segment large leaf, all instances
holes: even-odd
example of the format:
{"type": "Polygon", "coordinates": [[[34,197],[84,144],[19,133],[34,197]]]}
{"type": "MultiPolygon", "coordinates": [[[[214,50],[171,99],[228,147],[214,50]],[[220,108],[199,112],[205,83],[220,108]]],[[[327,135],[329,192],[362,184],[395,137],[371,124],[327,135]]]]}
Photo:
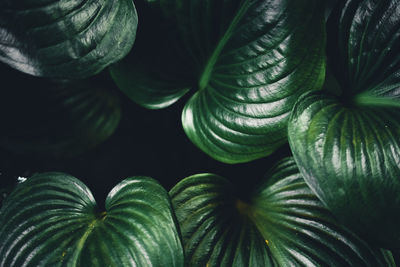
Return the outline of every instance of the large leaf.
{"type": "Polygon", "coordinates": [[[330,20],[330,28],[338,30],[329,32],[332,41],[340,40],[338,43],[332,43],[328,59],[332,63],[334,75],[342,90],[342,94],[336,97],[327,93],[309,93],[300,98],[293,111],[289,125],[289,142],[295,158],[306,181],[319,197],[342,222],[380,245],[388,247],[400,247],[400,162],[400,143],[398,137],[400,133],[400,103],[398,99],[400,95],[400,56],[398,49],[400,42],[400,0],[374,1],[370,0],[360,1],[350,0],[343,3],[330,20]]]}
{"type": "Polygon", "coordinates": [[[224,178],[211,174],[201,174],[186,178],[176,185],[170,192],[173,204],[181,229],[185,253],[189,266],[216,266],[220,267],[229,266],[340,266],[394,266],[390,253],[373,248],[340,225],[307,186],[292,158],[287,158],[281,161],[266,174],[264,178],[247,200],[241,200],[232,185],[224,178]]]}
{"type": "Polygon", "coordinates": [[[113,134],[121,119],[121,106],[119,92],[114,90],[104,83],[100,76],[94,79],[82,80],[71,82],[54,82],[26,75],[8,68],[0,68],[4,76],[3,81],[8,84],[0,93],[0,122],[2,126],[0,134],[0,146],[17,154],[65,157],[70,157],[85,151],[101,143],[113,134]]]}
{"type": "Polygon", "coordinates": [[[110,64],[119,60],[129,52],[134,42],[137,24],[137,14],[132,0],[107,1],[109,0],[90,0],[86,1],[80,0],[42,0],[38,1],[26,0],[20,1],[0,0],[0,60],[21,71],[38,76],[69,78],[83,78],[97,73],[110,64]]]}
{"type": "Polygon", "coordinates": [[[104,212],[99,211],[93,197],[87,187],[74,177],[59,173],[47,173],[34,176],[23,183],[7,198],[0,212],[0,266],[100,266],[183,266],[183,252],[176,228],[171,206],[167,192],[154,180],[146,177],[135,177],[126,179],[116,186],[109,194],[106,200],[104,212]]]}
{"type": "Polygon", "coordinates": [[[167,106],[177,100],[190,88],[198,89],[185,106],[182,117],[184,130],[193,143],[213,158],[228,163],[234,163],[250,161],[270,154],[287,141],[286,129],[289,113],[296,99],[304,92],[320,88],[324,77],[325,65],[324,50],[325,42],[324,29],[323,2],[314,0],[302,1],[261,0],[225,1],[178,0],[173,2],[157,1],[153,4],[155,9],[161,6],[158,23],[163,26],[156,26],[157,22],[147,22],[153,30],[142,31],[141,39],[148,45],[139,46],[133,51],[134,55],[111,69],[115,81],[134,101],[144,106],[154,108],[167,106]],[[140,55],[146,56],[148,60],[140,60],[140,55]],[[175,24],[170,17],[176,18],[175,24]]]}

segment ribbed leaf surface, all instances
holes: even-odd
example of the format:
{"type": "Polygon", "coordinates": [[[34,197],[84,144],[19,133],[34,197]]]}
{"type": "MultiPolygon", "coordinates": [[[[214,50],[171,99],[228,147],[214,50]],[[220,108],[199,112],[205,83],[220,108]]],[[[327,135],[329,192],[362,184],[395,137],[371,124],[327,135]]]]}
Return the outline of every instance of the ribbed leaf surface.
{"type": "Polygon", "coordinates": [[[132,0],[109,1],[105,0],[50,0],[34,1],[28,0],[18,1],[0,0],[0,60],[21,71],[38,76],[66,78],[83,78],[97,73],[110,64],[119,60],[128,53],[134,43],[137,24],[137,14],[132,0]]]}
{"type": "Polygon", "coordinates": [[[400,1],[396,0],[383,1],[369,0],[349,0],[342,3],[343,8],[337,11],[338,14],[331,19],[332,28],[339,30],[331,33],[332,41],[332,47],[330,53],[332,61],[338,63],[336,67],[338,73],[337,78],[346,86],[343,90],[350,91],[352,95],[367,91],[371,91],[374,95],[386,95],[391,96],[400,94],[396,90],[400,85],[400,55],[397,50],[400,45],[400,1]]]}
{"type": "Polygon", "coordinates": [[[330,28],[339,30],[329,33],[333,40],[338,39],[339,43],[333,43],[329,53],[330,60],[334,63],[334,72],[343,92],[339,98],[325,93],[309,93],[300,98],[293,111],[289,124],[289,142],[295,158],[306,181],[318,196],[337,217],[349,227],[382,246],[400,248],[400,232],[398,226],[400,222],[400,144],[398,138],[400,131],[400,103],[398,99],[400,90],[400,56],[398,49],[400,42],[400,1],[349,0],[342,3],[331,19],[330,28]]]}
{"type": "MultiPolygon", "coordinates": [[[[176,14],[176,26],[169,30],[180,39],[168,42],[169,38],[163,38],[161,51],[165,51],[166,56],[160,56],[150,63],[155,67],[141,67],[137,61],[127,62],[112,69],[113,76],[119,86],[135,101],[143,106],[162,107],[174,102],[190,88],[199,89],[187,103],[183,111],[182,120],[184,130],[193,143],[213,158],[228,163],[234,163],[250,161],[270,154],[287,140],[286,130],[289,113],[296,99],[304,92],[320,88],[323,80],[325,67],[324,48],[325,44],[323,6],[320,1],[296,1],[264,0],[222,1],[178,0],[171,3],[161,2],[165,16],[176,14]],[[153,75],[141,75],[141,79],[131,71],[125,71],[131,63],[136,67],[129,67],[137,73],[147,72],[162,66],[167,74],[164,78],[155,71],[153,75]],[[176,60],[171,58],[178,49],[176,60]],[[189,66],[183,71],[177,71],[185,66],[189,66]],[[154,79],[158,84],[151,82],[150,76],[154,79]],[[178,26],[178,33],[173,32],[178,26]],[[181,60],[183,54],[186,60],[181,60]]],[[[153,50],[144,47],[141,53],[152,56],[153,50]]]]}
{"type": "Polygon", "coordinates": [[[258,185],[248,201],[240,200],[236,195],[231,184],[224,178],[211,174],[201,174],[186,178],[175,186],[170,193],[172,200],[181,229],[185,253],[189,266],[258,266],[394,266],[390,253],[373,248],[337,223],[333,217],[308,187],[299,172],[293,159],[287,158],[278,163],[273,169],[269,171],[260,185],[258,185]]]}
{"type": "Polygon", "coordinates": [[[101,213],[97,209],[95,201],[87,187],[74,177],[59,173],[47,173],[34,176],[19,186],[6,200],[0,212],[0,267],[23,266],[122,266],[183,266],[183,254],[179,238],[177,233],[167,192],[155,180],[145,177],[135,177],[126,179],[119,184],[109,193],[105,205],[106,211],[101,213]]]}
{"type": "Polygon", "coordinates": [[[400,143],[398,137],[400,133],[400,110],[396,108],[368,107],[352,108],[345,107],[337,98],[323,93],[312,93],[302,97],[295,107],[292,119],[289,125],[289,141],[297,162],[308,183],[323,202],[327,204],[331,211],[353,229],[357,230],[366,236],[377,240],[386,246],[400,246],[400,231],[397,226],[400,222],[400,179],[400,143]]]}

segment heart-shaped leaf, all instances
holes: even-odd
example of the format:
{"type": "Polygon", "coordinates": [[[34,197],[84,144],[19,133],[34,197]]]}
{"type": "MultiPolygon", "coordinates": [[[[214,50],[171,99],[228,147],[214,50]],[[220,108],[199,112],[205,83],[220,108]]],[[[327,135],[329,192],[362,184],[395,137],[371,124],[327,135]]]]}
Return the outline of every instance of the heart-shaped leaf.
{"type": "Polygon", "coordinates": [[[129,52],[135,39],[137,23],[137,14],[132,0],[121,0],[117,1],[99,0],[80,1],[72,0],[42,0],[38,1],[26,0],[20,1],[0,0],[0,60],[21,71],[38,76],[65,78],[83,78],[97,73],[110,64],[119,60],[129,52]]]}
{"type": "Polygon", "coordinates": [[[105,212],[99,212],[94,199],[87,187],[74,177],[59,173],[46,173],[34,176],[18,186],[16,190],[7,198],[0,212],[0,266],[101,266],[183,266],[183,254],[167,192],[153,179],[145,177],[135,177],[126,179],[116,186],[109,194],[105,203],[105,212]]]}
{"type": "Polygon", "coordinates": [[[134,101],[144,106],[155,108],[171,104],[187,92],[188,88],[199,89],[185,105],[182,117],[184,130],[193,143],[213,158],[228,163],[234,163],[250,161],[270,154],[287,141],[287,123],[290,111],[295,101],[303,92],[320,88],[324,78],[325,66],[324,48],[325,44],[323,6],[322,1],[310,0],[289,1],[273,0],[214,1],[206,0],[180,0],[170,3],[163,1],[153,2],[154,8],[161,7],[159,13],[161,27],[155,27],[157,22],[147,22],[156,29],[142,32],[143,47],[133,50],[134,55],[111,69],[115,81],[134,101]],[[141,55],[147,57],[147,64],[137,58],[141,55]],[[176,18],[176,26],[165,26],[173,23],[169,17],[176,18]],[[154,34],[161,37],[154,47],[154,34]],[[163,38],[166,34],[170,38],[163,38]]]}
{"type": "Polygon", "coordinates": [[[17,154],[30,155],[37,155],[54,157],[69,157],[83,152],[101,143],[113,134],[121,119],[121,106],[119,92],[114,90],[104,83],[100,76],[95,79],[80,80],[72,82],[55,82],[26,75],[9,68],[5,67],[0,69],[5,76],[3,81],[7,81],[7,86],[0,91],[0,121],[2,126],[0,134],[0,146],[17,154]]]}
{"type": "Polygon", "coordinates": [[[260,184],[256,188],[247,201],[238,198],[232,185],[224,178],[211,174],[201,174],[186,178],[176,185],[170,192],[173,204],[181,229],[185,253],[189,266],[261,266],[395,266],[389,252],[373,248],[337,223],[330,213],[307,186],[292,158],[286,158],[280,162],[268,172],[260,184]]]}
{"type": "Polygon", "coordinates": [[[367,0],[363,1],[350,0],[342,3],[331,19],[330,28],[339,30],[328,33],[333,42],[336,38],[340,42],[331,44],[328,61],[332,62],[334,76],[342,90],[342,95],[337,97],[324,92],[318,93],[308,93],[301,97],[295,106],[289,124],[289,142],[295,158],[306,181],[318,196],[337,217],[349,227],[385,247],[400,247],[400,166],[400,143],[398,137],[400,133],[400,103],[398,99],[400,95],[400,56],[398,49],[400,42],[400,0],[384,1],[367,0]]]}

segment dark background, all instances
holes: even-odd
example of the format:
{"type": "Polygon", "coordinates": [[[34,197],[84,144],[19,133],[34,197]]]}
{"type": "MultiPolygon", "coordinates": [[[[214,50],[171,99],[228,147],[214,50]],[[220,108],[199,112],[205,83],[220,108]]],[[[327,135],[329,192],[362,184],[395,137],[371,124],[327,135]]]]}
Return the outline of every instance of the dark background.
{"type": "MultiPolygon", "coordinates": [[[[83,181],[92,191],[101,208],[108,193],[118,182],[128,177],[140,175],[154,177],[169,191],[179,181],[188,176],[199,173],[211,172],[225,177],[232,181],[238,189],[238,194],[244,198],[276,161],[285,156],[291,155],[287,144],[271,156],[248,163],[231,165],[218,162],[199,150],[186,136],[181,125],[181,111],[191,93],[171,106],[161,110],[151,110],[143,108],[134,103],[118,90],[106,71],[92,78],[101,81],[102,86],[118,95],[122,104],[122,115],[120,123],[112,136],[100,145],[73,157],[56,156],[44,153],[31,153],[25,156],[23,151],[12,151],[0,147],[0,188],[12,188],[18,177],[29,177],[35,173],[51,171],[64,172],[72,175],[83,181]]],[[[22,104],[27,96],[36,90],[39,92],[43,88],[34,88],[44,80],[23,74],[3,65],[0,69],[0,76],[3,81],[0,97],[2,102],[10,107],[1,109],[2,113],[0,117],[0,140],[3,132],[13,130],[14,124],[9,123],[15,113],[19,113],[17,117],[20,121],[17,129],[24,129],[24,114],[28,117],[33,112],[32,107],[22,104]],[[19,91],[17,98],[9,96],[15,91],[19,91]]],[[[50,127],[48,132],[43,134],[52,135],[50,127]]],[[[39,100],[37,107],[41,105],[39,100]]]]}
{"type": "MultiPolygon", "coordinates": [[[[107,90],[113,91],[122,101],[122,117],[118,127],[112,136],[103,143],[85,152],[73,157],[60,157],[44,153],[24,155],[23,151],[14,151],[0,147],[0,188],[12,188],[18,177],[27,177],[39,172],[55,171],[68,173],[83,181],[92,191],[100,206],[102,206],[106,196],[113,187],[124,178],[139,175],[149,176],[157,179],[168,191],[182,178],[198,173],[211,172],[225,177],[232,181],[238,189],[238,194],[245,198],[247,194],[257,183],[274,163],[285,156],[290,156],[290,150],[287,144],[268,157],[248,163],[231,165],[217,162],[201,151],[190,142],[183,131],[181,124],[181,112],[191,92],[170,107],[160,110],[149,110],[136,105],[117,88],[111,79],[107,70],[94,77],[107,90]]],[[[13,131],[15,126],[9,121],[18,120],[18,132],[24,131],[24,118],[24,114],[29,115],[32,111],[32,106],[28,107],[23,102],[28,101],[31,95],[41,87],[42,83],[46,83],[46,79],[32,77],[13,70],[7,66],[0,64],[0,105],[5,104],[6,108],[0,106],[0,142],[4,131],[13,131]],[[17,97],[11,95],[17,91],[17,97]]],[[[327,0],[326,16],[338,0],[327,0]]],[[[141,5],[142,1],[136,1],[138,13],[143,14],[141,5]]],[[[47,134],[51,135],[51,129],[47,134]]]]}

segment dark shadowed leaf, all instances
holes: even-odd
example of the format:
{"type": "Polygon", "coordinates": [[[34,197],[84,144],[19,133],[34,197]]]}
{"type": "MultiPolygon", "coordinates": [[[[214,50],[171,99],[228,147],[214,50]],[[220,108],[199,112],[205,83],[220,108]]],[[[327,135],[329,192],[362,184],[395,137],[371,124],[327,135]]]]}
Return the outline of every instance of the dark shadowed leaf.
{"type": "Polygon", "coordinates": [[[22,74],[11,69],[4,67],[0,69],[4,75],[3,81],[8,81],[6,86],[0,92],[0,121],[1,125],[0,140],[0,146],[17,154],[65,157],[70,157],[85,151],[101,143],[113,134],[121,119],[121,106],[119,92],[115,91],[106,84],[102,84],[102,79],[79,80],[72,82],[55,82],[22,74]]]}
{"type": "Polygon", "coordinates": [[[133,100],[140,105],[152,109],[157,109],[166,107],[170,105],[186,94],[195,80],[193,76],[193,71],[184,52],[184,48],[179,38],[176,25],[168,18],[164,18],[164,14],[160,7],[160,1],[152,1],[138,0],[136,5],[139,13],[141,14],[141,21],[137,33],[137,39],[135,43],[135,48],[120,62],[110,67],[110,71],[114,80],[121,90],[133,100]]]}

